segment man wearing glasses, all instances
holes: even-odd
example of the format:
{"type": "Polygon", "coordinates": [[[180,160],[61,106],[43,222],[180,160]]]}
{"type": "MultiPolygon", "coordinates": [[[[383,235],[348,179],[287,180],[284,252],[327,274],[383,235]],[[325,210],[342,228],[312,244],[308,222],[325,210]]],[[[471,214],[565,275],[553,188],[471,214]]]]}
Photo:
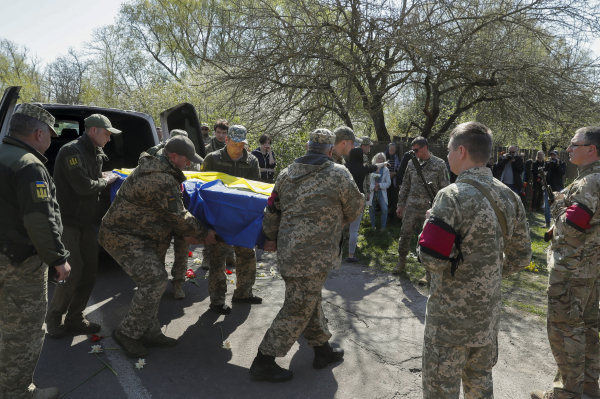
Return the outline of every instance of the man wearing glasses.
{"type": "Polygon", "coordinates": [[[201,125],[201,129],[203,136],[203,140],[206,145],[209,142],[210,138],[209,129],[209,125],[206,123],[202,123],[201,125]]]}
{"type": "Polygon", "coordinates": [[[598,153],[600,146],[600,127],[586,127],[576,131],[567,150],[571,162],[578,166],[578,176],[564,193],[555,192],[555,200],[551,209],[554,222],[553,234],[548,253],[549,282],[547,291],[548,297],[547,328],[550,346],[558,367],[552,390],[544,392],[538,390],[531,393],[531,399],[548,399],[581,398],[583,393],[594,398],[600,396],[598,381],[600,370],[599,338],[598,334],[599,298],[600,212],[599,200],[600,192],[600,157],[598,153]]]}
{"type": "MultiPolygon", "coordinates": [[[[411,239],[416,229],[421,229],[425,221],[426,212],[431,206],[431,202],[426,190],[412,162],[409,162],[399,194],[397,213],[398,217],[403,219],[400,235],[398,251],[399,257],[396,267],[392,270],[394,274],[400,274],[405,267],[411,239]]],[[[412,149],[419,160],[426,181],[432,183],[435,192],[449,185],[448,175],[445,162],[429,152],[427,139],[418,136],[411,143],[412,149]]],[[[426,270],[426,275],[418,283],[425,284],[430,283],[430,273],[426,270]]]]}
{"type": "Polygon", "coordinates": [[[495,168],[496,178],[501,181],[518,195],[520,195],[522,184],[522,179],[521,177],[524,170],[524,165],[522,157],[518,156],[518,146],[512,146],[508,148],[508,153],[503,155],[498,161],[495,168]]]}

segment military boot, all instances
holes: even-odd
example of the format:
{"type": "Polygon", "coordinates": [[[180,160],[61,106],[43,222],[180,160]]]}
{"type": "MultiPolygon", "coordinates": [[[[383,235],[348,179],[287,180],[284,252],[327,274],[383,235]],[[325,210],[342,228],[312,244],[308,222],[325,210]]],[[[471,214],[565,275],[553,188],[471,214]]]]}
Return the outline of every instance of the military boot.
{"type": "Polygon", "coordinates": [[[58,398],[59,394],[59,389],[55,387],[48,388],[42,389],[36,387],[33,392],[33,394],[32,399],[54,399],[58,398]]]}
{"type": "Polygon", "coordinates": [[[540,390],[536,390],[536,391],[531,392],[531,399],[555,399],[554,391],[544,392],[540,390]]]}
{"type": "Polygon", "coordinates": [[[122,348],[126,355],[132,358],[145,358],[148,354],[148,352],[140,340],[131,338],[121,333],[115,329],[112,333],[112,337],[115,342],[122,348]]]}
{"type": "Polygon", "coordinates": [[[584,384],[583,393],[588,396],[595,399],[599,397],[600,397],[600,391],[598,381],[595,381],[591,382],[585,382],[584,384]]]}
{"type": "Polygon", "coordinates": [[[293,377],[293,371],[284,369],[277,364],[274,356],[263,355],[259,350],[249,370],[251,375],[256,378],[262,380],[266,380],[270,382],[283,382],[291,380],[293,377]]]}
{"type": "Polygon", "coordinates": [[[328,341],[325,345],[317,346],[313,347],[315,355],[312,366],[317,369],[321,369],[327,366],[328,364],[337,362],[343,359],[344,354],[344,350],[341,348],[332,348],[328,341]]]}
{"type": "Polygon", "coordinates": [[[392,274],[400,274],[402,273],[404,269],[406,264],[406,260],[399,259],[396,265],[392,271],[392,274]]]}
{"type": "Polygon", "coordinates": [[[428,271],[426,271],[426,273],[424,277],[420,280],[417,282],[421,285],[427,285],[430,283],[431,279],[431,273],[428,271]]]}
{"type": "Polygon", "coordinates": [[[183,283],[179,281],[175,282],[172,282],[172,287],[173,295],[175,299],[184,299],[186,295],[183,289],[183,283]]]}
{"type": "Polygon", "coordinates": [[[161,333],[159,336],[152,338],[148,338],[144,337],[140,338],[140,341],[144,347],[161,347],[165,348],[177,346],[177,340],[173,338],[168,337],[161,333]]]}
{"type": "Polygon", "coordinates": [[[67,331],[65,327],[61,323],[62,321],[62,317],[54,317],[50,316],[46,318],[46,323],[47,333],[54,338],[61,338],[65,336],[67,331]]]}
{"type": "Polygon", "coordinates": [[[84,334],[93,334],[101,331],[101,327],[99,324],[93,323],[84,318],[78,321],[65,320],[64,325],[67,331],[72,332],[80,332],[84,334]]]}

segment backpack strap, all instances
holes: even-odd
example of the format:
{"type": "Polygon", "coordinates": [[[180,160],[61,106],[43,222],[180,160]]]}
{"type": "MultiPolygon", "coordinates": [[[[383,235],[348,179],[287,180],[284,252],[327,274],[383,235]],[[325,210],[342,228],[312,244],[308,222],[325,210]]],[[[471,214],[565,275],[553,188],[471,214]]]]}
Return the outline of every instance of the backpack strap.
{"type": "Polygon", "coordinates": [[[480,191],[487,199],[491,205],[497,217],[501,227],[505,246],[507,244],[507,240],[508,232],[506,219],[504,215],[499,207],[497,203],[492,196],[490,191],[487,187],[476,181],[472,179],[461,179],[458,183],[466,183],[471,185],[480,191]]]}

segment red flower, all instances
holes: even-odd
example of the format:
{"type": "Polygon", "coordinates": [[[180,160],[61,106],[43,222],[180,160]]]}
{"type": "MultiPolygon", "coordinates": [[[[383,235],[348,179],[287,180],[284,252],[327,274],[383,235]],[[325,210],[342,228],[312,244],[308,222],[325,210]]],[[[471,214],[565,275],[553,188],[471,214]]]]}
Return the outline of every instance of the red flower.
{"type": "Polygon", "coordinates": [[[227,269],[226,270],[226,274],[229,275],[234,273],[230,270],[228,269],[227,269]]]}
{"type": "Polygon", "coordinates": [[[93,334],[90,339],[92,340],[90,341],[96,342],[104,338],[104,336],[93,334]]]}
{"type": "Polygon", "coordinates": [[[195,278],[196,276],[195,272],[191,269],[189,269],[186,273],[186,277],[192,279],[190,278],[195,278]]]}
{"type": "Polygon", "coordinates": [[[188,252],[188,257],[193,257],[193,252],[189,251],[191,252],[188,252]]]}

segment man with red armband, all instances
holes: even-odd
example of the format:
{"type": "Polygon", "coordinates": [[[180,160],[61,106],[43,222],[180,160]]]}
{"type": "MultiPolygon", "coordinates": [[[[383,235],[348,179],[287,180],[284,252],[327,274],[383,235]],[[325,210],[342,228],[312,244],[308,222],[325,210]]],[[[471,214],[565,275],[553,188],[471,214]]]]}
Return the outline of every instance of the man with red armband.
{"type": "Polygon", "coordinates": [[[578,166],[578,176],[570,186],[562,193],[555,192],[555,200],[551,209],[554,222],[550,249],[548,255],[549,282],[547,291],[548,297],[547,328],[550,345],[558,367],[552,390],[544,392],[538,390],[531,393],[532,399],[546,399],[581,398],[583,393],[594,398],[600,397],[598,382],[600,372],[598,324],[599,310],[599,279],[600,209],[599,205],[600,187],[600,157],[598,153],[600,146],[600,127],[586,127],[576,131],[567,150],[571,162],[578,166]]]}
{"type": "Polygon", "coordinates": [[[518,272],[530,263],[531,247],[525,209],[518,195],[492,176],[492,172],[486,165],[492,151],[492,135],[487,127],[477,122],[468,122],[458,126],[452,131],[448,148],[448,159],[451,170],[458,176],[456,182],[439,191],[427,216],[417,251],[424,266],[431,274],[430,295],[427,304],[422,362],[423,399],[455,399],[459,397],[461,378],[465,398],[493,398],[492,368],[498,359],[497,337],[502,306],[501,297],[502,277],[518,272]]]}

